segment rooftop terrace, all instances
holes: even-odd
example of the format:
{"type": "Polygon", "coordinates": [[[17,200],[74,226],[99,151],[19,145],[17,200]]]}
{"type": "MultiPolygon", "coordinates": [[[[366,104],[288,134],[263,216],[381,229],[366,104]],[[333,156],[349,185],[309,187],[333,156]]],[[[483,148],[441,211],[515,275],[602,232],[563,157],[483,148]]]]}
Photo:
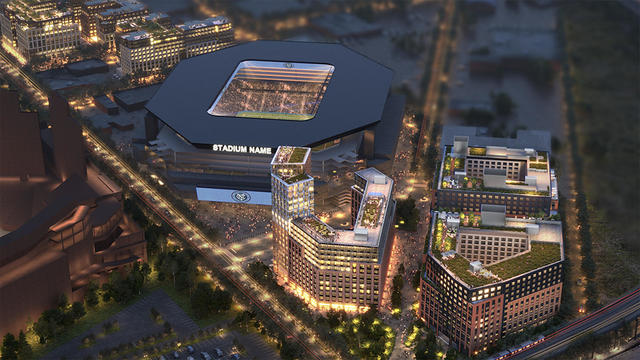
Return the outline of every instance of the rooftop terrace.
{"type": "MultiPolygon", "coordinates": [[[[367,181],[364,191],[363,199],[358,211],[356,224],[353,230],[335,230],[325,224],[331,236],[319,236],[318,231],[308,232],[317,241],[323,243],[328,243],[340,245],[375,247],[379,246],[384,230],[385,222],[388,222],[386,217],[392,194],[393,184],[393,180],[380,172],[374,168],[370,168],[356,172],[367,181]]],[[[294,223],[300,224],[301,222],[308,228],[311,221],[306,222],[308,218],[294,220],[294,223]]],[[[314,222],[319,220],[313,216],[314,222]]]]}
{"type": "Polygon", "coordinates": [[[55,2],[49,1],[21,0],[11,0],[6,5],[7,8],[14,11],[18,19],[25,21],[32,21],[36,22],[55,19],[70,15],[70,11],[62,11],[57,8],[55,2]]]}
{"type": "Polygon", "coordinates": [[[277,164],[303,164],[307,158],[310,152],[310,148],[284,146],[280,146],[272,160],[272,165],[277,164]]]}
{"type": "MultiPolygon", "coordinates": [[[[433,220],[429,242],[428,253],[439,262],[454,276],[472,288],[506,280],[564,259],[562,244],[562,224],[557,221],[541,221],[507,218],[504,227],[486,226],[481,225],[479,217],[472,214],[434,212],[433,220]],[[461,228],[467,232],[471,230],[494,235],[502,233],[506,235],[513,232],[526,233],[529,249],[517,255],[509,257],[485,267],[478,273],[473,274],[470,270],[470,261],[455,251],[461,228]],[[537,231],[526,231],[528,226],[537,225],[537,231]]],[[[487,249],[491,247],[484,245],[487,249]]]]}
{"type": "Polygon", "coordinates": [[[440,189],[469,190],[504,193],[514,193],[545,196],[549,195],[551,188],[551,175],[548,160],[548,153],[531,149],[515,149],[503,147],[487,146],[469,146],[465,158],[455,157],[452,146],[445,146],[444,154],[440,168],[438,187],[440,189]],[[496,187],[486,185],[483,178],[469,175],[470,171],[467,164],[468,158],[479,159],[512,160],[525,162],[524,169],[523,181],[506,180],[503,185],[496,187]],[[529,184],[525,181],[529,177],[529,184]],[[530,181],[535,178],[534,182],[530,181]]]}

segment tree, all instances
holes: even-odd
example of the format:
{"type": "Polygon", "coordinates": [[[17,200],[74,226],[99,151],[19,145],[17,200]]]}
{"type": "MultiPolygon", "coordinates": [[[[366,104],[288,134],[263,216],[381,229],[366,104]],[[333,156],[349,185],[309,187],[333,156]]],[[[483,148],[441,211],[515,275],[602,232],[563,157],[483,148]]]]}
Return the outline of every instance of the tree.
{"type": "Polygon", "coordinates": [[[71,315],[74,321],[76,321],[83,317],[86,313],[85,308],[82,302],[77,302],[77,301],[72,304],[71,313],[71,315]]]}
{"type": "Polygon", "coordinates": [[[458,356],[458,352],[455,348],[451,347],[450,347],[446,353],[446,357],[445,355],[446,360],[456,360],[458,356]]]}
{"type": "Polygon", "coordinates": [[[17,360],[18,358],[19,342],[16,340],[14,334],[8,333],[3,337],[2,350],[2,355],[1,360],[17,360]]]}
{"type": "Polygon", "coordinates": [[[214,312],[220,312],[227,311],[230,309],[232,302],[232,295],[227,291],[221,289],[217,286],[213,293],[213,297],[212,302],[214,312]]]}
{"type": "Polygon", "coordinates": [[[29,359],[31,358],[33,353],[32,349],[30,345],[27,341],[25,333],[22,331],[20,331],[18,339],[18,347],[17,354],[19,359],[29,359]]]}
{"type": "Polygon", "coordinates": [[[68,297],[65,295],[67,294],[60,294],[57,301],[57,308],[60,309],[65,309],[68,305],[68,297]]]}
{"type": "Polygon", "coordinates": [[[416,231],[419,218],[419,210],[416,208],[415,199],[408,197],[409,198],[398,200],[396,202],[396,213],[397,223],[398,227],[404,230],[411,231],[416,231]]]}
{"type": "Polygon", "coordinates": [[[494,109],[498,115],[503,116],[507,116],[511,115],[516,106],[511,97],[507,93],[503,92],[498,92],[500,93],[494,94],[492,92],[491,96],[493,104],[494,109]]]}
{"type": "Polygon", "coordinates": [[[98,291],[99,288],[97,283],[93,281],[91,281],[88,285],[85,294],[85,300],[88,306],[91,307],[97,306],[99,302],[98,291]]]}
{"type": "Polygon", "coordinates": [[[300,348],[300,347],[293,343],[288,341],[285,339],[281,339],[280,355],[283,360],[293,360],[302,358],[303,353],[300,348]]]}
{"type": "Polygon", "coordinates": [[[466,125],[477,126],[486,126],[490,124],[494,120],[495,116],[493,112],[483,109],[471,108],[464,113],[463,117],[466,125]]]}
{"type": "Polygon", "coordinates": [[[191,305],[195,316],[200,319],[205,318],[212,313],[212,304],[210,301],[213,297],[214,292],[209,283],[200,282],[191,296],[191,305]]]}

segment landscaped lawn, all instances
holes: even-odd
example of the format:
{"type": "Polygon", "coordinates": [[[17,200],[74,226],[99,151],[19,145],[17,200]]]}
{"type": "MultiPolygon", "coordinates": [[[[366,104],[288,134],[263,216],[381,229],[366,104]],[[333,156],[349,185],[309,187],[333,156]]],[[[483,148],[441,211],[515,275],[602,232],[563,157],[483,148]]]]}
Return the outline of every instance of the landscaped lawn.
{"type": "Polygon", "coordinates": [[[556,243],[537,243],[531,242],[531,251],[508,260],[503,261],[494,265],[488,266],[487,269],[504,280],[552,263],[560,260],[560,245],[556,243]]]}
{"type": "Polygon", "coordinates": [[[452,271],[455,274],[463,281],[472,287],[477,287],[490,284],[498,281],[497,279],[480,276],[476,276],[472,274],[469,270],[469,261],[465,258],[457,254],[453,258],[446,260],[442,260],[442,263],[446,265],[448,269],[452,271]]]}

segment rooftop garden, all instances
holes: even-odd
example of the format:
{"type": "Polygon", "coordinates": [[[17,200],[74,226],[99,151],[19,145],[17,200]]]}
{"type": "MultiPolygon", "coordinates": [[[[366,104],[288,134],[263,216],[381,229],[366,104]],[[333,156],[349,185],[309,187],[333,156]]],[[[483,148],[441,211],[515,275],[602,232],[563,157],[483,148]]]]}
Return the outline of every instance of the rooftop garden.
{"type": "Polygon", "coordinates": [[[445,175],[453,176],[456,170],[457,171],[463,171],[465,166],[464,159],[458,158],[453,158],[449,155],[448,154],[445,158],[444,165],[444,175],[447,176],[445,175]],[[452,167],[453,164],[453,169],[452,167]]]}
{"type": "Polygon", "coordinates": [[[483,186],[483,182],[481,178],[475,177],[470,177],[466,176],[462,181],[458,181],[454,179],[450,180],[443,180],[441,186],[443,188],[449,188],[475,190],[482,190],[483,186]]]}
{"type": "Polygon", "coordinates": [[[536,169],[546,170],[547,168],[547,163],[545,162],[530,162],[529,164],[529,168],[536,169]]]}
{"type": "Polygon", "coordinates": [[[369,227],[369,228],[377,226],[378,220],[380,216],[382,201],[383,199],[380,197],[368,197],[365,201],[364,207],[360,221],[360,225],[364,227],[369,227]]]}
{"type": "Polygon", "coordinates": [[[469,150],[469,155],[479,156],[483,156],[486,155],[486,148],[480,147],[470,147],[469,150]]]}
{"type": "Polygon", "coordinates": [[[290,155],[289,160],[290,163],[300,163],[303,161],[307,151],[305,148],[301,148],[295,147],[297,148],[293,148],[293,150],[290,155]]]}
{"type": "Polygon", "coordinates": [[[307,174],[303,173],[286,178],[282,179],[288,184],[292,184],[301,181],[306,180],[310,178],[307,174]]]}
{"type": "Polygon", "coordinates": [[[305,153],[306,155],[307,149],[305,148],[285,146],[280,148],[277,154],[276,163],[301,163],[304,159],[305,153]]]}
{"type": "Polygon", "coordinates": [[[499,279],[477,275],[473,274],[469,269],[470,265],[469,261],[465,258],[457,254],[454,257],[447,260],[442,260],[442,263],[453,273],[459,278],[467,284],[472,287],[477,287],[487,285],[499,281],[499,279]]]}
{"type": "Polygon", "coordinates": [[[529,252],[501,262],[487,267],[487,269],[494,273],[502,279],[507,279],[555,262],[561,259],[560,245],[557,243],[539,243],[531,242],[531,251],[529,252]]]}
{"type": "Polygon", "coordinates": [[[456,248],[457,229],[449,228],[447,227],[445,222],[440,219],[438,219],[435,226],[433,238],[432,243],[432,252],[437,258],[441,259],[441,253],[451,250],[455,250],[456,248]]]}
{"type": "Polygon", "coordinates": [[[335,236],[335,231],[326,224],[314,217],[307,217],[302,220],[302,222],[316,233],[322,237],[326,238],[330,238],[335,236]]]}

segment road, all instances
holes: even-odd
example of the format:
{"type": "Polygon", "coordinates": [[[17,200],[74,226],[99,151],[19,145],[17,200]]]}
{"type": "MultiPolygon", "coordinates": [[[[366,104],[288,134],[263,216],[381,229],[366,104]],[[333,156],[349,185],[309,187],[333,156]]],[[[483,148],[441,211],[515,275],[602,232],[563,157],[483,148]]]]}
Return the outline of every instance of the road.
{"type": "Polygon", "coordinates": [[[445,79],[444,68],[446,61],[446,53],[451,41],[451,37],[449,33],[453,25],[455,6],[457,1],[445,1],[444,14],[444,18],[440,26],[438,40],[433,57],[433,61],[431,71],[432,71],[427,92],[423,110],[424,115],[420,129],[420,134],[418,144],[416,148],[415,157],[416,164],[421,164],[420,160],[428,145],[426,142],[433,128],[438,111],[437,103],[440,92],[440,82],[445,79]]]}
{"type": "MultiPolygon", "coordinates": [[[[155,212],[162,218],[181,236],[200,253],[209,264],[232,282],[252,303],[255,307],[263,312],[273,320],[290,338],[298,343],[309,355],[313,359],[335,359],[340,357],[325,344],[321,344],[316,335],[308,329],[262,287],[245,272],[242,266],[242,259],[237,257],[228,250],[216,244],[206,237],[186,216],[176,209],[161,195],[121,159],[116,152],[101,141],[90,129],[83,127],[83,133],[88,149],[107,163],[115,175],[155,212]]],[[[22,84],[24,89],[44,108],[48,105],[46,93],[37,82],[15,65],[4,53],[0,52],[0,67],[22,84]]]]}
{"type": "Polygon", "coordinates": [[[536,344],[528,348],[517,351],[499,359],[537,359],[548,358],[561,351],[581,337],[591,333],[597,333],[621,322],[640,315],[640,288],[637,289],[623,297],[593,313],[578,320],[546,336],[536,344]]]}

